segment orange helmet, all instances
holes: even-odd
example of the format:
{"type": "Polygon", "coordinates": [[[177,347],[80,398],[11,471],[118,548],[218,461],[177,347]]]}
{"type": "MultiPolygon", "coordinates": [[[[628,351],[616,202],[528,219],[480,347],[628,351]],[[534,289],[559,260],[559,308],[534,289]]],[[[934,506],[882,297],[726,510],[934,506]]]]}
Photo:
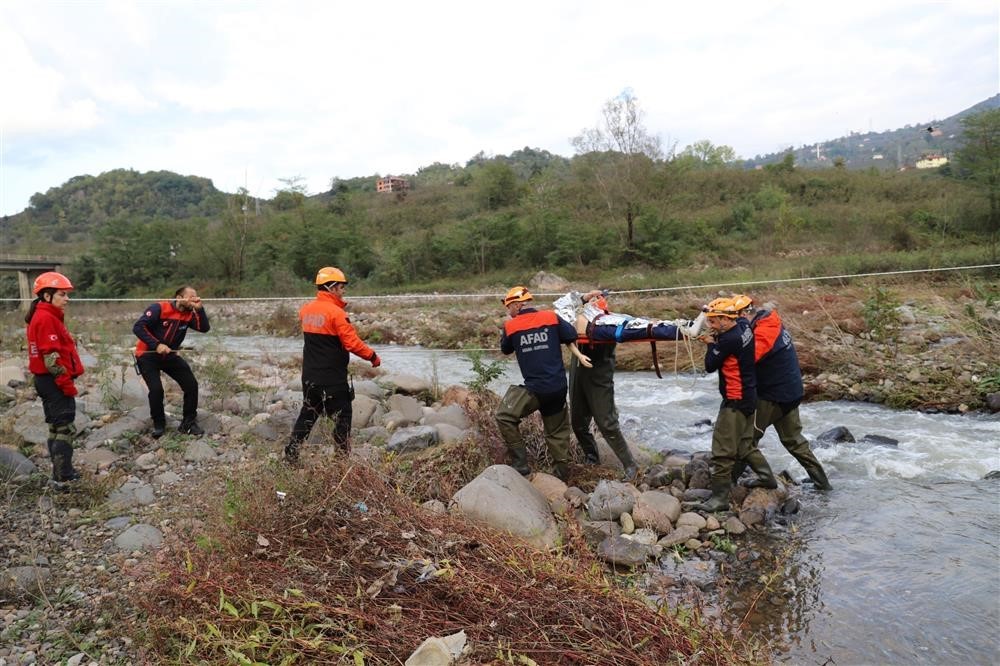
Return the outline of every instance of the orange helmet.
{"type": "Polygon", "coordinates": [[[740,294],[733,297],[732,301],[738,312],[742,312],[742,311],[752,307],[754,302],[752,298],[746,295],[740,294]]]}
{"type": "Polygon", "coordinates": [[[40,274],[35,280],[33,287],[33,292],[36,296],[44,289],[49,288],[68,291],[73,290],[73,286],[70,280],[64,275],[58,272],[51,271],[40,274]]]}
{"type": "Polygon", "coordinates": [[[332,282],[348,283],[346,276],[339,268],[333,267],[323,267],[318,272],[315,279],[315,284],[320,285],[332,282]]]}
{"type": "Polygon", "coordinates": [[[705,314],[709,317],[724,317],[736,319],[739,311],[733,299],[729,298],[717,298],[709,303],[705,314]]]}
{"type": "Polygon", "coordinates": [[[524,302],[533,300],[533,296],[529,292],[526,287],[520,286],[516,286],[507,291],[506,295],[502,300],[503,305],[507,306],[515,302],[524,302]]]}

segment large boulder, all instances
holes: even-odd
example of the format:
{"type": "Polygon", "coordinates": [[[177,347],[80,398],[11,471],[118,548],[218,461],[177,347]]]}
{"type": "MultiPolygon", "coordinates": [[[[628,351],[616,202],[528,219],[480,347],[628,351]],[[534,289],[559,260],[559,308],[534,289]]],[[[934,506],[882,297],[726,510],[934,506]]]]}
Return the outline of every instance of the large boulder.
{"type": "MultiPolygon", "coordinates": [[[[7,413],[14,419],[12,428],[14,432],[27,442],[39,445],[46,443],[49,433],[49,426],[45,422],[42,404],[39,400],[18,404],[7,413]]],[[[90,426],[91,421],[81,409],[81,405],[78,400],[74,424],[78,431],[90,426]]]]}
{"type": "Polygon", "coordinates": [[[448,424],[464,430],[470,427],[470,422],[463,409],[457,404],[445,405],[440,409],[424,416],[423,423],[427,425],[448,424]]]}
{"type": "Polygon", "coordinates": [[[352,426],[358,429],[362,429],[368,426],[375,411],[379,404],[377,400],[364,394],[356,394],[354,401],[352,403],[352,426]]]}
{"type": "Polygon", "coordinates": [[[36,470],[34,463],[17,450],[9,447],[0,446],[0,480],[11,478],[19,478],[28,476],[36,470]]]}
{"type": "Polygon", "coordinates": [[[549,509],[549,504],[545,497],[514,469],[506,465],[492,465],[454,495],[451,502],[451,510],[472,520],[515,535],[538,548],[546,549],[554,547],[559,535],[558,527],[549,509]]]}
{"type": "Polygon", "coordinates": [[[626,484],[617,481],[601,480],[595,488],[587,502],[587,512],[592,521],[613,520],[618,520],[621,514],[632,511],[636,501],[635,495],[626,484]]]}
{"type": "Polygon", "coordinates": [[[403,453],[422,450],[437,443],[438,434],[436,428],[429,426],[415,426],[397,430],[393,432],[386,446],[387,451],[403,453]]]}
{"type": "Polygon", "coordinates": [[[21,383],[26,382],[26,373],[25,364],[21,358],[12,358],[0,362],[0,384],[7,386],[10,382],[21,383]]]}
{"type": "Polygon", "coordinates": [[[681,505],[679,500],[670,494],[656,490],[650,490],[640,494],[632,511],[632,516],[637,526],[653,528],[658,534],[667,534],[672,531],[673,525],[681,514],[681,505]]]}
{"type": "Polygon", "coordinates": [[[397,412],[403,415],[406,420],[412,423],[419,423],[424,416],[423,404],[411,396],[399,394],[395,394],[390,396],[387,402],[389,410],[397,412]]]}
{"type": "Polygon", "coordinates": [[[846,426],[838,426],[820,434],[815,440],[815,444],[819,444],[852,443],[856,441],[854,436],[846,426]]]}
{"type": "Polygon", "coordinates": [[[433,387],[430,381],[427,379],[407,374],[388,374],[378,378],[378,383],[383,386],[391,387],[395,392],[410,395],[430,394],[433,387]]]}
{"type": "Polygon", "coordinates": [[[655,552],[653,547],[621,536],[612,536],[607,538],[598,545],[597,556],[613,564],[631,567],[639,566],[645,563],[655,552]]]}

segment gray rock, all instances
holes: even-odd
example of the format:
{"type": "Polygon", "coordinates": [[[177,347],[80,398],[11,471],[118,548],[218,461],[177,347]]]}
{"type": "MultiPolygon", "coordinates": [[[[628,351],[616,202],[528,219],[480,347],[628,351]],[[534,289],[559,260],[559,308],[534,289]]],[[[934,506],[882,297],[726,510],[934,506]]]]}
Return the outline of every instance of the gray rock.
{"type": "Polygon", "coordinates": [[[674,546],[686,543],[688,540],[697,538],[699,533],[698,529],[691,525],[678,525],[673,531],[660,539],[657,543],[664,548],[670,548],[674,546]]]}
{"type": "Polygon", "coordinates": [[[703,489],[710,487],[711,475],[710,462],[702,458],[694,457],[691,462],[685,466],[685,476],[688,480],[688,488],[703,489]]]}
{"type": "Polygon", "coordinates": [[[363,380],[355,382],[354,387],[356,395],[356,398],[363,395],[373,399],[377,402],[385,398],[386,391],[373,381],[369,380],[363,380]]]}
{"type": "Polygon", "coordinates": [[[172,485],[178,482],[181,478],[177,473],[167,470],[169,471],[164,472],[153,477],[153,481],[159,485],[163,486],[172,485]]]}
{"type": "Polygon", "coordinates": [[[36,468],[33,462],[22,454],[18,450],[4,446],[0,446],[0,479],[25,477],[35,472],[36,468]]]}
{"type": "Polygon", "coordinates": [[[467,436],[468,432],[448,423],[438,423],[432,426],[437,430],[437,442],[444,444],[448,444],[461,441],[467,436]]]}
{"type": "Polygon", "coordinates": [[[447,513],[447,508],[445,504],[439,500],[432,499],[424,502],[421,506],[428,511],[435,514],[443,514],[447,513]]]}
{"type": "Polygon", "coordinates": [[[383,444],[387,442],[390,436],[388,430],[382,426],[371,426],[359,430],[354,436],[356,441],[360,443],[379,443],[383,444]]]}
{"type": "Polygon", "coordinates": [[[457,492],[452,499],[451,509],[473,520],[519,537],[538,548],[551,549],[557,542],[559,531],[546,498],[515,470],[507,465],[494,465],[489,467],[472,481],[457,492]]]}
{"type": "Polygon", "coordinates": [[[989,410],[993,412],[1000,411],[1000,391],[995,393],[990,393],[986,395],[986,404],[989,410]]]}
{"type": "Polygon", "coordinates": [[[399,412],[408,421],[412,423],[419,423],[424,416],[423,404],[409,395],[395,394],[390,396],[387,402],[388,408],[392,411],[399,412]]]}
{"type": "Polygon", "coordinates": [[[150,470],[155,468],[158,464],[157,456],[155,452],[148,452],[142,454],[135,459],[135,465],[141,470],[150,470]]]}
{"type": "Polygon", "coordinates": [[[104,522],[104,527],[115,531],[126,528],[132,523],[132,519],[127,516],[117,516],[104,522]]]}
{"type": "Polygon", "coordinates": [[[439,410],[425,416],[422,422],[428,425],[444,424],[448,424],[462,430],[469,428],[470,424],[469,420],[463,409],[458,404],[452,404],[443,407],[439,410]]]}
{"type": "Polygon", "coordinates": [[[0,385],[8,386],[11,381],[22,383],[26,382],[25,366],[24,362],[19,358],[11,358],[0,363],[0,385]]]}
{"type": "Polygon", "coordinates": [[[889,447],[898,447],[899,441],[889,437],[872,434],[867,434],[861,438],[859,443],[866,444],[889,447]]]}
{"type": "Polygon", "coordinates": [[[108,441],[114,441],[127,438],[131,435],[146,431],[149,427],[148,408],[143,412],[137,409],[132,411],[115,421],[94,430],[84,439],[84,447],[90,449],[96,448],[108,441]]]}
{"type": "Polygon", "coordinates": [[[529,286],[534,290],[539,291],[549,291],[562,292],[567,290],[569,286],[569,282],[564,278],[556,274],[543,271],[539,271],[533,276],[529,282],[529,286]]]}
{"type": "Polygon", "coordinates": [[[815,440],[815,444],[828,444],[850,442],[852,443],[856,441],[852,433],[844,426],[838,426],[820,434],[815,440]]]}
{"type": "MultiPolygon", "coordinates": [[[[248,431],[263,440],[268,441],[275,441],[287,434],[287,429],[283,429],[279,430],[271,419],[260,421],[254,424],[248,431]]],[[[230,432],[231,435],[236,433],[230,432]]]]}
{"type": "Polygon", "coordinates": [[[621,533],[621,527],[619,523],[615,521],[582,521],[581,525],[584,537],[589,544],[593,547],[597,546],[603,541],[609,537],[619,536],[621,533]]]}
{"type": "Polygon", "coordinates": [[[352,403],[352,425],[354,428],[361,429],[368,426],[378,405],[378,401],[369,396],[362,394],[356,394],[354,401],[352,403]]]}
{"type": "Polygon", "coordinates": [[[189,443],[183,455],[184,460],[190,462],[201,462],[214,460],[217,454],[214,448],[206,441],[202,439],[198,439],[189,443]]]}
{"type": "Polygon", "coordinates": [[[629,490],[625,484],[615,481],[601,480],[595,488],[587,502],[587,511],[590,519],[595,521],[608,520],[617,520],[622,513],[632,511],[635,504],[635,495],[629,490]]]}
{"type": "Polygon", "coordinates": [[[0,589],[13,596],[25,594],[31,596],[40,596],[45,592],[46,586],[51,577],[51,571],[48,567],[28,566],[16,566],[8,568],[4,571],[2,580],[0,580],[0,589]]]}
{"type": "Polygon", "coordinates": [[[433,387],[430,381],[424,378],[406,374],[389,374],[379,377],[378,382],[380,385],[392,387],[396,392],[408,395],[417,395],[430,393],[433,387]]]}
{"type": "Polygon", "coordinates": [[[682,498],[684,502],[699,502],[707,500],[711,497],[712,493],[710,489],[698,488],[689,488],[683,492],[682,498]]]}
{"type": "Polygon", "coordinates": [[[706,518],[694,512],[688,512],[681,515],[676,522],[677,527],[686,525],[689,526],[694,527],[698,530],[704,529],[707,524],[706,518]]]}
{"type": "Polygon", "coordinates": [[[597,546],[597,556],[604,560],[613,564],[631,567],[641,566],[652,556],[653,551],[650,546],[627,539],[622,536],[613,536],[605,539],[597,546]]]}
{"type": "Polygon", "coordinates": [[[993,480],[1000,479],[1000,470],[994,470],[987,473],[983,478],[985,480],[993,480]]]}
{"type": "Polygon", "coordinates": [[[155,494],[151,485],[135,477],[130,477],[117,489],[111,492],[108,497],[108,502],[113,506],[124,508],[136,506],[152,504],[155,500],[155,494]]]}
{"type": "Polygon", "coordinates": [[[398,430],[392,434],[386,446],[387,451],[402,453],[425,449],[437,443],[438,434],[436,428],[429,426],[415,426],[398,430]]]}
{"type": "Polygon", "coordinates": [[[731,516],[724,521],[722,527],[727,533],[735,535],[743,534],[746,530],[746,527],[741,520],[734,516],[731,516]]]}
{"type": "Polygon", "coordinates": [[[649,527],[655,530],[660,534],[667,534],[672,531],[673,525],[681,514],[681,505],[678,499],[668,493],[657,490],[650,490],[640,494],[636,500],[632,514],[638,527],[649,527]]]}
{"type": "Polygon", "coordinates": [[[138,524],[131,527],[115,538],[115,544],[121,551],[129,551],[151,549],[157,548],[162,544],[163,536],[159,529],[153,526],[146,524],[138,524]]]}

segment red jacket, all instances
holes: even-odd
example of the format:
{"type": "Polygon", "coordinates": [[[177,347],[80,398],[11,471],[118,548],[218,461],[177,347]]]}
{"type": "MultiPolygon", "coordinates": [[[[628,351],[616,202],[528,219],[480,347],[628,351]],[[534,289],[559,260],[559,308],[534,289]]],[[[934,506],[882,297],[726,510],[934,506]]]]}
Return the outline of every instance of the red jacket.
{"type": "Polygon", "coordinates": [[[316,299],[303,305],[299,312],[304,340],[302,380],[306,382],[322,386],[335,386],[346,385],[349,353],[353,353],[363,359],[370,361],[376,354],[358,336],[345,311],[346,302],[334,293],[318,291],[316,299]]]}
{"type": "Polygon", "coordinates": [[[137,336],[136,355],[140,355],[149,350],[155,350],[158,344],[164,344],[174,350],[179,349],[184,340],[188,328],[204,333],[210,330],[208,316],[204,309],[198,310],[182,311],[176,307],[176,301],[163,301],[149,305],[133,327],[133,332],[137,336]]]}
{"type": "Polygon", "coordinates": [[[73,339],[64,323],[64,311],[44,301],[40,301],[36,304],[36,309],[27,328],[29,371],[36,375],[51,374],[45,365],[43,357],[53,352],[59,353],[58,363],[66,369],[69,377],[76,378],[84,373],[84,368],[73,339]]]}

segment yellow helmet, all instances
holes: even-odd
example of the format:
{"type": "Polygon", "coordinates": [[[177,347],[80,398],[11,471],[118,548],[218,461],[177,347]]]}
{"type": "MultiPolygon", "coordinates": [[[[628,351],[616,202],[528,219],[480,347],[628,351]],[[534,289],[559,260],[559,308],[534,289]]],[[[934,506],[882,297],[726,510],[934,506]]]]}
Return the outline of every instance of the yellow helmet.
{"type": "Polygon", "coordinates": [[[750,296],[740,294],[733,296],[732,301],[738,312],[742,312],[742,311],[752,307],[754,302],[750,296]]]}
{"type": "Polygon", "coordinates": [[[317,274],[315,280],[315,285],[322,285],[331,282],[349,283],[346,275],[338,268],[329,266],[320,269],[317,274]]]}
{"type": "Polygon", "coordinates": [[[738,317],[738,311],[733,299],[729,298],[717,298],[709,303],[706,310],[707,317],[725,317],[734,319],[738,317]]]}
{"type": "Polygon", "coordinates": [[[529,292],[526,287],[520,286],[516,286],[507,291],[506,295],[502,300],[503,305],[507,306],[515,302],[524,302],[533,300],[533,296],[529,292]]]}

